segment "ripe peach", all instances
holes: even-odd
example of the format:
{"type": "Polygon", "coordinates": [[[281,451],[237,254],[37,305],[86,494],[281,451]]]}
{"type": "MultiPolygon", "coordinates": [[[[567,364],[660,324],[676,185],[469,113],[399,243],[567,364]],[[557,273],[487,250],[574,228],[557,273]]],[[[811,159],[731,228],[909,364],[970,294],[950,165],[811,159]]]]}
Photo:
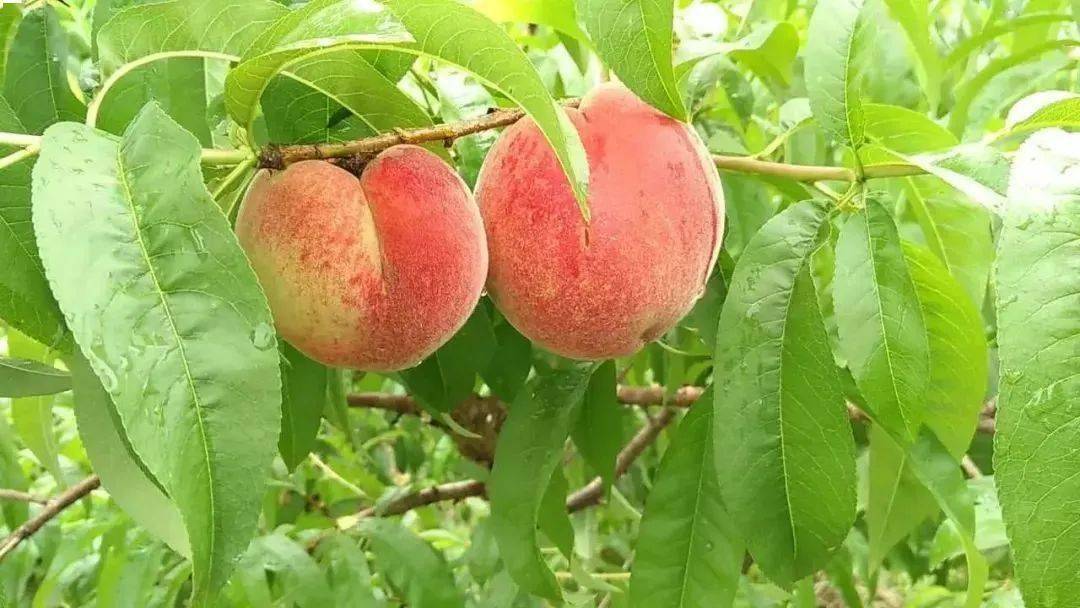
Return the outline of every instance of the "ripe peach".
{"type": "Polygon", "coordinates": [[[533,121],[521,120],[502,134],[486,158],[478,180],[476,194],[487,232],[490,263],[487,290],[503,314],[522,334],[557,354],[579,359],[595,360],[629,355],[670,329],[700,297],[717,256],[723,232],[723,194],[718,175],[705,148],[691,127],[653,109],[620,85],[600,85],[583,99],[579,110],[567,110],[584,144],[590,169],[588,201],[592,217],[588,230],[554,153],[533,121]]]}
{"type": "Polygon", "coordinates": [[[366,166],[359,178],[343,169],[324,161],[300,161],[281,171],[260,173],[246,197],[237,217],[236,232],[265,290],[280,334],[296,348],[324,364],[374,371],[392,371],[414,366],[448,340],[463,324],[479,300],[487,269],[487,250],[479,212],[464,182],[439,157],[420,147],[401,145],[383,151],[366,166]]]}

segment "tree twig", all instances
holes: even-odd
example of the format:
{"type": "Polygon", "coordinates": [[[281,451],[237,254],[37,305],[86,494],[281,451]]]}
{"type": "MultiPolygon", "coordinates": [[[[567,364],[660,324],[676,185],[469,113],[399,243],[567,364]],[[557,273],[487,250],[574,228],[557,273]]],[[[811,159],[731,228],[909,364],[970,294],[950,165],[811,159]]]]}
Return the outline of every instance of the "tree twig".
{"type": "Polygon", "coordinates": [[[0,545],[0,562],[22,542],[34,534],[65,509],[100,486],[100,478],[96,475],[91,475],[73,486],[54,499],[48,501],[40,512],[34,517],[24,523],[7,537],[0,545]]]}
{"type": "Polygon", "coordinates": [[[446,483],[434,486],[403,496],[388,503],[379,508],[371,507],[359,511],[356,515],[360,519],[373,516],[389,516],[402,514],[416,508],[444,501],[458,501],[469,497],[484,496],[486,492],[485,484],[477,480],[467,480],[446,483]]]}
{"type": "MultiPolygon", "coordinates": [[[[632,464],[659,435],[662,430],[674,419],[677,410],[672,407],[665,407],[656,416],[651,418],[626,445],[617,456],[615,472],[615,477],[620,477],[627,472],[632,464]]],[[[598,503],[603,496],[603,485],[601,477],[596,477],[580,489],[571,494],[567,500],[567,511],[575,512],[598,503]]]]}
{"type": "MultiPolygon", "coordinates": [[[[384,150],[398,144],[417,144],[441,141],[448,144],[458,138],[510,125],[524,117],[525,113],[519,109],[498,109],[478,118],[411,129],[397,129],[391,132],[352,141],[327,144],[275,145],[267,146],[260,156],[260,167],[278,169],[303,160],[332,159],[353,159],[362,163],[384,150]]],[[[855,171],[844,167],[803,165],[796,165],[763,160],[750,156],[713,155],[713,162],[722,170],[786,178],[801,182],[836,181],[856,181],[858,177],[855,171]]],[[[909,164],[898,163],[865,167],[863,178],[878,178],[917,175],[925,173],[922,168],[909,164]]],[[[577,107],[579,100],[562,102],[566,107],[577,107]]]]}
{"type": "Polygon", "coordinates": [[[9,489],[0,489],[0,500],[4,500],[24,502],[40,504],[45,504],[49,501],[46,498],[17,490],[9,489]]]}
{"type": "MultiPolygon", "coordinates": [[[[658,386],[641,387],[620,385],[617,390],[618,401],[623,404],[643,407],[657,405],[665,405],[673,407],[690,407],[704,393],[704,388],[699,386],[685,386],[678,389],[673,396],[665,401],[665,388],[658,386]]],[[[368,392],[348,394],[348,404],[352,407],[387,410],[403,414],[419,415],[421,410],[413,398],[407,395],[393,395],[385,393],[368,392]]],[[[984,405],[976,431],[986,434],[994,434],[995,428],[996,400],[991,399],[984,405]]],[[[848,404],[848,415],[855,422],[869,422],[869,417],[855,406],[848,404]]]]}

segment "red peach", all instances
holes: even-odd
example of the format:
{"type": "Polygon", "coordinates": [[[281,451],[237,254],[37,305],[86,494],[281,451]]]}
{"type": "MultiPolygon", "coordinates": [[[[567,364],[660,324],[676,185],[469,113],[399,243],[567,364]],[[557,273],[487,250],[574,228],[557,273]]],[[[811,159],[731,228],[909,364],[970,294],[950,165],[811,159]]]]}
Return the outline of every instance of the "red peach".
{"type": "Polygon", "coordinates": [[[723,191],[709,154],[692,128],[653,109],[620,85],[600,85],[582,100],[579,110],[567,110],[583,142],[590,169],[588,201],[592,217],[588,229],[552,149],[532,120],[521,120],[501,134],[481,168],[476,193],[487,232],[490,262],[487,290],[502,313],[525,336],[557,354],[578,359],[595,360],[630,355],[674,326],[700,296],[717,257],[723,232],[723,191]]]}
{"type": "Polygon", "coordinates": [[[465,184],[449,166],[432,153],[420,147],[401,145],[383,151],[365,167],[360,178],[326,161],[301,161],[281,171],[258,174],[238,214],[236,232],[263,286],[280,334],[296,348],[323,364],[373,371],[392,371],[414,366],[444,343],[463,325],[480,297],[487,268],[485,237],[477,207],[465,184]]]}

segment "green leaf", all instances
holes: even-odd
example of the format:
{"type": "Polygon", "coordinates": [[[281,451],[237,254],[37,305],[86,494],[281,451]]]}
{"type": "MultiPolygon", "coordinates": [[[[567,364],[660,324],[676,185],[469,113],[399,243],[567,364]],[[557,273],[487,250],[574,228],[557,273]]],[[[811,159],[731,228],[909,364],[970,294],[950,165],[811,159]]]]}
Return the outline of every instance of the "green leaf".
{"type": "Polygon", "coordinates": [[[538,526],[551,543],[555,545],[563,556],[570,562],[573,558],[574,530],[566,507],[566,503],[569,489],[567,480],[561,468],[556,468],[553,473],[551,479],[542,499],[538,516],[538,526]]]}
{"type": "Polygon", "coordinates": [[[449,341],[415,368],[404,370],[400,374],[403,381],[422,406],[435,413],[446,413],[451,411],[473,393],[477,373],[486,366],[495,351],[496,341],[485,308],[477,306],[464,325],[449,341]]]}
{"type": "Polygon", "coordinates": [[[304,461],[315,445],[323,411],[327,405],[328,385],[332,373],[327,367],[308,358],[286,342],[279,341],[281,356],[282,403],[281,432],[278,441],[278,448],[287,468],[291,471],[304,461]]]}
{"type": "Polygon", "coordinates": [[[486,366],[478,371],[493,393],[505,401],[512,402],[525,384],[532,365],[532,344],[504,319],[493,327],[496,343],[495,350],[486,366]]]}
{"type": "Polygon", "coordinates": [[[998,150],[982,144],[969,144],[955,147],[940,153],[913,155],[897,154],[902,160],[917,166],[932,175],[940,179],[972,201],[991,211],[999,212],[1004,205],[1006,192],[1010,171],[1008,158],[998,150]]]}
{"type": "Polygon", "coordinates": [[[982,596],[988,577],[988,566],[975,544],[975,519],[974,502],[960,470],[954,458],[929,429],[923,429],[918,439],[909,449],[911,467],[914,474],[929,491],[960,533],[962,539],[967,560],[967,572],[968,584],[965,608],[979,608],[982,604],[982,596]]]}
{"type": "Polygon", "coordinates": [[[636,608],[678,608],[710,605],[729,606],[738,587],[744,554],[741,537],[723,506],[713,457],[712,422],[713,397],[711,387],[703,395],[681,422],[664,457],[647,501],[636,545],[630,583],[630,605],[636,608]]]}
{"type": "Polygon", "coordinates": [[[3,82],[6,74],[8,53],[22,18],[22,12],[19,6],[14,3],[8,3],[0,6],[0,82],[3,82]]]}
{"type": "Polygon", "coordinates": [[[276,574],[277,583],[284,587],[290,600],[290,605],[294,604],[299,608],[323,608],[332,604],[332,595],[324,573],[302,545],[282,534],[272,534],[255,539],[241,561],[239,568],[243,569],[252,568],[261,574],[265,571],[270,571],[276,574]]]}
{"type": "MultiPolygon", "coordinates": [[[[5,261],[4,271],[0,275],[0,318],[23,333],[42,343],[63,350],[70,349],[70,338],[61,313],[50,290],[42,268],[30,218],[31,213],[30,175],[34,160],[27,159],[0,170],[0,258],[5,261]]],[[[19,133],[26,131],[24,127],[6,101],[0,96],[0,131],[19,133]]],[[[12,146],[0,146],[0,155],[10,154],[18,149],[12,146]]]]}
{"type": "Polygon", "coordinates": [[[70,375],[62,370],[49,365],[31,360],[14,358],[0,357],[0,397],[25,397],[50,395],[68,390],[71,385],[70,375]]]}
{"type": "MultiPolygon", "coordinates": [[[[930,356],[930,372],[927,396],[928,413],[926,423],[956,461],[965,453],[977,424],[986,390],[989,354],[979,311],[930,250],[904,242],[904,253],[918,295],[921,313],[925,324],[930,356]]],[[[906,453],[875,424],[870,433],[870,483],[866,515],[869,531],[871,564],[877,564],[895,544],[938,510],[937,502],[910,471],[906,453]]]]}
{"type": "Polygon", "coordinates": [[[76,353],[65,360],[71,370],[74,396],[74,410],[80,437],[92,467],[112,499],[138,524],[162,540],[181,555],[190,556],[191,551],[181,515],[176,506],[138,458],[127,439],[111,398],[82,354],[76,353]]]}
{"type": "Polygon", "coordinates": [[[225,102],[231,116],[250,131],[261,94],[273,76],[312,55],[318,56],[342,48],[389,50],[431,57],[459,66],[506,95],[534,119],[552,146],[566,172],[585,219],[589,218],[586,203],[588,169],[585,154],[576,131],[564,112],[554,101],[527,57],[501,28],[473,9],[452,0],[387,0],[383,3],[390,11],[365,10],[342,31],[325,28],[325,22],[312,20],[343,4],[337,0],[312,3],[288,15],[260,37],[227,79],[225,102]]]}
{"type": "Polygon", "coordinates": [[[123,64],[158,53],[185,51],[207,51],[239,56],[271,25],[289,12],[284,6],[271,0],[217,0],[210,2],[199,0],[164,0],[129,7],[114,14],[101,28],[98,34],[99,55],[107,73],[123,64]]]}
{"type": "Polygon", "coordinates": [[[942,74],[941,55],[931,38],[931,19],[929,3],[925,0],[884,0],[891,14],[902,27],[917,59],[917,74],[932,111],[936,110],[940,99],[942,74]]]}
{"type": "Polygon", "coordinates": [[[454,576],[444,560],[429,545],[397,523],[379,518],[369,518],[360,523],[360,531],[366,538],[375,557],[376,569],[384,574],[395,587],[403,592],[403,599],[407,605],[419,608],[449,608],[464,607],[465,601],[455,583],[454,576]]]}
{"type": "Polygon", "coordinates": [[[792,68],[799,49],[799,38],[798,29],[791,23],[782,21],[763,24],[741,38],[732,42],[720,42],[701,40],[692,40],[682,43],[679,48],[677,58],[676,74],[681,80],[699,61],[721,54],[741,64],[768,82],[780,87],[788,87],[792,77],[792,68]]]}
{"type": "Polygon", "coordinates": [[[85,108],[73,92],[68,79],[67,64],[68,58],[67,35],[54,9],[49,4],[24,14],[8,53],[6,69],[4,75],[4,96],[14,110],[15,114],[30,133],[39,134],[55,122],[67,120],[80,121],[85,115],[85,108]]]}
{"type": "Polygon", "coordinates": [[[1080,45],[1080,41],[1067,39],[1049,41],[1020,52],[1007,55],[991,61],[973,77],[967,80],[956,89],[954,105],[949,115],[949,129],[961,137],[970,129],[977,129],[981,124],[970,124],[970,112],[977,98],[994,78],[1008,70],[1036,60],[1045,54],[1055,51],[1064,51],[1080,45]]]}
{"type": "Polygon", "coordinates": [[[913,154],[944,150],[956,146],[959,142],[951,132],[922,113],[898,106],[884,104],[868,103],[863,106],[866,135],[869,142],[858,154],[864,165],[884,164],[902,162],[903,158],[894,153],[913,154]]]}
{"type": "Polygon", "coordinates": [[[865,141],[863,108],[860,93],[861,88],[854,55],[856,36],[862,25],[863,0],[821,0],[816,6],[810,20],[804,56],[806,86],[814,116],[827,135],[846,147],[859,148],[865,141]]]}
{"type": "Polygon", "coordinates": [[[589,34],[598,55],[626,86],[647,103],[678,120],[687,121],[687,113],[677,87],[673,64],[673,2],[661,0],[576,0],[580,20],[589,34]]]}
{"type": "Polygon", "coordinates": [[[603,481],[605,493],[614,481],[616,460],[622,445],[622,407],[618,404],[616,370],[614,361],[609,360],[601,364],[592,375],[584,399],[581,413],[572,431],[574,444],[586,463],[597,472],[603,481]]]}
{"type": "Polygon", "coordinates": [[[1066,91],[1041,91],[1023,98],[1010,108],[1006,121],[1005,129],[1009,135],[1034,131],[1045,128],[1058,127],[1069,129],[1080,129],[1080,94],[1066,91]]]}
{"type": "Polygon", "coordinates": [[[528,23],[548,26],[581,41],[587,40],[587,36],[577,23],[574,0],[478,0],[472,5],[475,9],[496,22],[507,22],[528,23]]]}
{"type": "Polygon", "coordinates": [[[285,75],[281,75],[271,80],[260,102],[269,143],[309,143],[316,144],[347,141],[377,134],[342,106],[328,97],[324,93],[285,75]]]}
{"type": "Polygon", "coordinates": [[[511,405],[497,442],[494,465],[488,485],[493,530],[507,568],[514,579],[525,591],[557,602],[561,600],[561,592],[554,576],[541,555],[536,534],[541,504],[555,469],[559,466],[566,440],[580,411],[581,403],[595,365],[587,363],[565,363],[563,367],[540,373],[511,405]]]}
{"type": "Polygon", "coordinates": [[[1080,346],[1080,242],[1080,188],[1073,171],[1073,200],[1059,202],[1056,208],[1039,210],[1046,201],[1039,199],[1024,200],[1004,219],[995,269],[1000,367],[1000,392],[995,441],[995,478],[1017,575],[1027,608],[1049,608],[1080,603],[1072,556],[1080,545],[1080,528],[1076,527],[1073,507],[1080,496],[1080,457],[1073,434],[1080,414],[1080,378],[1077,374],[1080,346]]]}
{"type": "MultiPolygon", "coordinates": [[[[53,410],[54,398],[50,393],[45,396],[35,396],[13,399],[11,403],[11,418],[16,431],[23,443],[49,472],[60,486],[66,485],[60,466],[56,434],[54,428],[53,410]]],[[[7,335],[8,353],[14,357],[44,362],[53,360],[55,356],[48,348],[15,331],[9,330],[7,335]]]]}
{"type": "Polygon", "coordinates": [[[899,234],[890,212],[877,199],[867,198],[864,209],[848,218],[841,230],[837,246],[834,292],[840,341],[839,346],[871,416],[900,442],[913,442],[924,419],[929,365],[929,351],[917,293],[904,257],[899,234]]]}
{"type": "Polygon", "coordinates": [[[117,135],[121,134],[146,104],[152,101],[158,103],[167,114],[199,139],[200,143],[208,147],[212,145],[211,127],[208,123],[208,101],[206,61],[203,57],[172,57],[140,66],[121,80],[112,84],[107,93],[98,100],[97,114],[90,116],[96,127],[117,135]]]}
{"type": "Polygon", "coordinates": [[[744,531],[748,549],[767,577],[785,587],[823,567],[846,536],[855,518],[855,483],[854,444],[842,392],[810,272],[810,256],[822,243],[823,225],[829,220],[826,204],[810,201],[796,204],[770,220],[751,240],[736,266],[720,318],[714,363],[715,405],[713,430],[716,467],[725,506],[738,529],[744,531]]]}
{"type": "MultiPolygon", "coordinates": [[[[291,77],[315,90],[355,115],[374,133],[388,132],[396,128],[412,128],[432,125],[432,120],[420,106],[397,87],[396,83],[370,62],[370,52],[346,48],[306,58],[290,66],[289,73],[291,77]]],[[[445,146],[440,142],[425,144],[432,151],[449,160],[445,146]]]]}
{"type": "Polygon", "coordinates": [[[111,396],[135,452],[164,486],[184,516],[193,556],[194,603],[201,606],[225,582],[235,558],[244,550],[254,531],[265,481],[280,428],[280,375],[270,314],[257,280],[224,217],[202,184],[199,143],[155,107],[150,104],[119,139],[78,124],[63,123],[48,129],[34,173],[34,223],[47,276],[80,347],[111,396]]]}
{"type": "Polygon", "coordinates": [[[971,301],[979,307],[984,300],[993,256],[993,238],[991,230],[990,215],[984,208],[969,203],[937,179],[927,176],[908,177],[905,184],[909,205],[919,224],[928,246],[945,265],[948,272],[960,282],[971,301]]]}

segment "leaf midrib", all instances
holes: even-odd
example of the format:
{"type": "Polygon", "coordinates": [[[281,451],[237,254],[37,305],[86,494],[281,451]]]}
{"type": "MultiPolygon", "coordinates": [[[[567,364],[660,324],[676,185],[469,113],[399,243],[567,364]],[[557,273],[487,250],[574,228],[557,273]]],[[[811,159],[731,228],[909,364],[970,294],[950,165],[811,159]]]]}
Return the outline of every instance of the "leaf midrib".
{"type": "MultiPolygon", "coordinates": [[[[152,263],[138,221],[131,185],[127,180],[122,151],[118,143],[117,152],[118,182],[122,188],[131,214],[132,226],[141,255],[147,267],[147,272],[154,284],[154,288],[166,316],[171,331],[175,338],[183,367],[185,379],[189,387],[193,400],[200,440],[203,450],[206,468],[209,505],[209,514],[212,522],[217,520],[212,467],[208,439],[202,413],[202,407],[188,360],[184,343],[177,328],[174,317],[163,290],[155,268],[152,263]]],[[[210,550],[207,556],[207,575],[212,577],[216,538],[216,525],[207,526],[210,550]]]]}

